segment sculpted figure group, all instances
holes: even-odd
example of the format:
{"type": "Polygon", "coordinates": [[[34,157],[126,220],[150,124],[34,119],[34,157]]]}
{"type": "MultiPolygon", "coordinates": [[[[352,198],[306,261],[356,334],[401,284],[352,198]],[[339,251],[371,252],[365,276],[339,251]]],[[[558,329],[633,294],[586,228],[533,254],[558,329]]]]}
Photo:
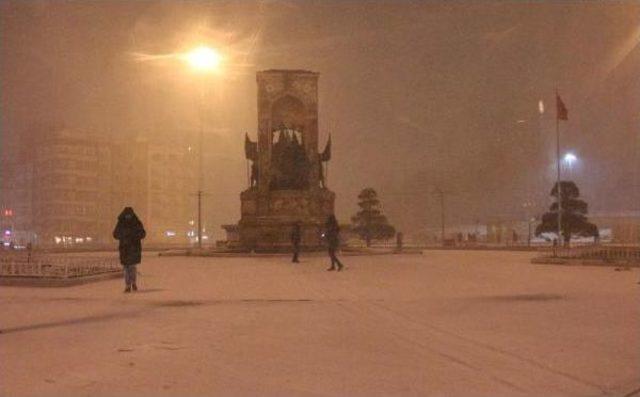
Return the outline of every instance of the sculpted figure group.
{"type": "MultiPolygon", "coordinates": [[[[273,134],[274,139],[271,145],[271,161],[269,167],[269,190],[302,190],[310,188],[310,175],[312,164],[305,151],[301,127],[291,128],[281,125],[273,134]]],[[[245,157],[251,161],[251,169],[249,185],[251,189],[258,186],[260,171],[258,164],[258,147],[257,142],[252,142],[246,133],[245,140],[245,157]]],[[[330,137],[324,151],[318,155],[319,169],[319,183],[321,188],[326,188],[326,178],[323,165],[331,159],[331,139],[330,137]]]]}

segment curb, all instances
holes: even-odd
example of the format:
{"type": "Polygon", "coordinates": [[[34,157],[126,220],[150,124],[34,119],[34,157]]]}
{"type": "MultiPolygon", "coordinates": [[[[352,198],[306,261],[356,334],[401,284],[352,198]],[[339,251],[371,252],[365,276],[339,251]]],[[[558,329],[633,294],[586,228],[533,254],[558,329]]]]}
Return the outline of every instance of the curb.
{"type": "MultiPolygon", "coordinates": [[[[293,252],[283,253],[235,253],[213,252],[198,253],[184,252],[168,252],[166,253],[159,253],[158,256],[167,257],[213,257],[236,258],[260,258],[283,257],[290,257],[293,252]]],[[[392,255],[421,255],[424,253],[420,250],[409,250],[405,251],[399,252],[394,251],[380,252],[370,252],[344,251],[340,252],[340,255],[345,256],[369,256],[392,255]]],[[[326,256],[325,251],[305,252],[304,251],[300,253],[305,256],[320,257],[326,256]]]]}

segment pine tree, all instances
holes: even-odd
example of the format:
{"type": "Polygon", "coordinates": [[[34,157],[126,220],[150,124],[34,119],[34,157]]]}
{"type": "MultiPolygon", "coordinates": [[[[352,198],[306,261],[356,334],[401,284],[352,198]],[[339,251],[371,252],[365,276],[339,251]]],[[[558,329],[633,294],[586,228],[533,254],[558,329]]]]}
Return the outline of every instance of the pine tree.
{"type": "Polygon", "coordinates": [[[364,188],[358,196],[359,201],[357,205],[361,208],[356,215],[352,217],[353,229],[366,243],[369,248],[373,239],[387,239],[392,238],[395,234],[395,228],[389,224],[387,218],[382,213],[376,191],[371,188],[364,188]]]}
{"type": "MultiPolygon", "coordinates": [[[[561,231],[565,244],[569,245],[572,235],[576,235],[585,237],[590,236],[597,238],[599,235],[598,227],[588,221],[586,215],[588,211],[588,204],[579,198],[580,193],[578,188],[574,182],[570,181],[561,181],[561,224],[561,231]]],[[[535,233],[538,236],[543,233],[557,233],[558,229],[558,207],[557,200],[550,206],[550,210],[542,215],[542,221],[537,227],[535,233]]],[[[556,183],[551,191],[551,196],[557,197],[558,193],[558,184],[556,183]]]]}

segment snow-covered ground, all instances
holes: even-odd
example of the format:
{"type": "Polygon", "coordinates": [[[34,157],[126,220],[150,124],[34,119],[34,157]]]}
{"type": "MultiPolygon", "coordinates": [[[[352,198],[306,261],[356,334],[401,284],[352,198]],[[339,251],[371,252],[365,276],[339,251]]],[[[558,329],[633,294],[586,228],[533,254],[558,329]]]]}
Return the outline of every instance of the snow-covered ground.
{"type": "Polygon", "coordinates": [[[640,272],[615,270],[609,267],[566,267],[529,264],[531,253],[454,251],[427,251],[424,255],[342,257],[348,269],[340,273],[326,272],[327,258],[318,256],[306,257],[296,266],[283,257],[259,258],[194,258],[146,256],[140,268],[140,292],[124,295],[119,279],[67,288],[0,288],[0,395],[5,396],[178,396],[329,396],[405,396],[426,395],[449,396],[577,396],[624,395],[640,388],[640,272]]]}

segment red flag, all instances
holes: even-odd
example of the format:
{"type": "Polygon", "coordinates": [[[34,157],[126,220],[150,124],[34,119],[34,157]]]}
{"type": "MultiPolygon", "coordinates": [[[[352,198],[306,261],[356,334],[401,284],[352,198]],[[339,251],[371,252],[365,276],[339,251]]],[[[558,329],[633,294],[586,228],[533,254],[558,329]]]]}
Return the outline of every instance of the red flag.
{"type": "Polygon", "coordinates": [[[556,95],[557,109],[557,119],[560,120],[568,120],[568,111],[565,105],[559,95],[556,95]]]}

